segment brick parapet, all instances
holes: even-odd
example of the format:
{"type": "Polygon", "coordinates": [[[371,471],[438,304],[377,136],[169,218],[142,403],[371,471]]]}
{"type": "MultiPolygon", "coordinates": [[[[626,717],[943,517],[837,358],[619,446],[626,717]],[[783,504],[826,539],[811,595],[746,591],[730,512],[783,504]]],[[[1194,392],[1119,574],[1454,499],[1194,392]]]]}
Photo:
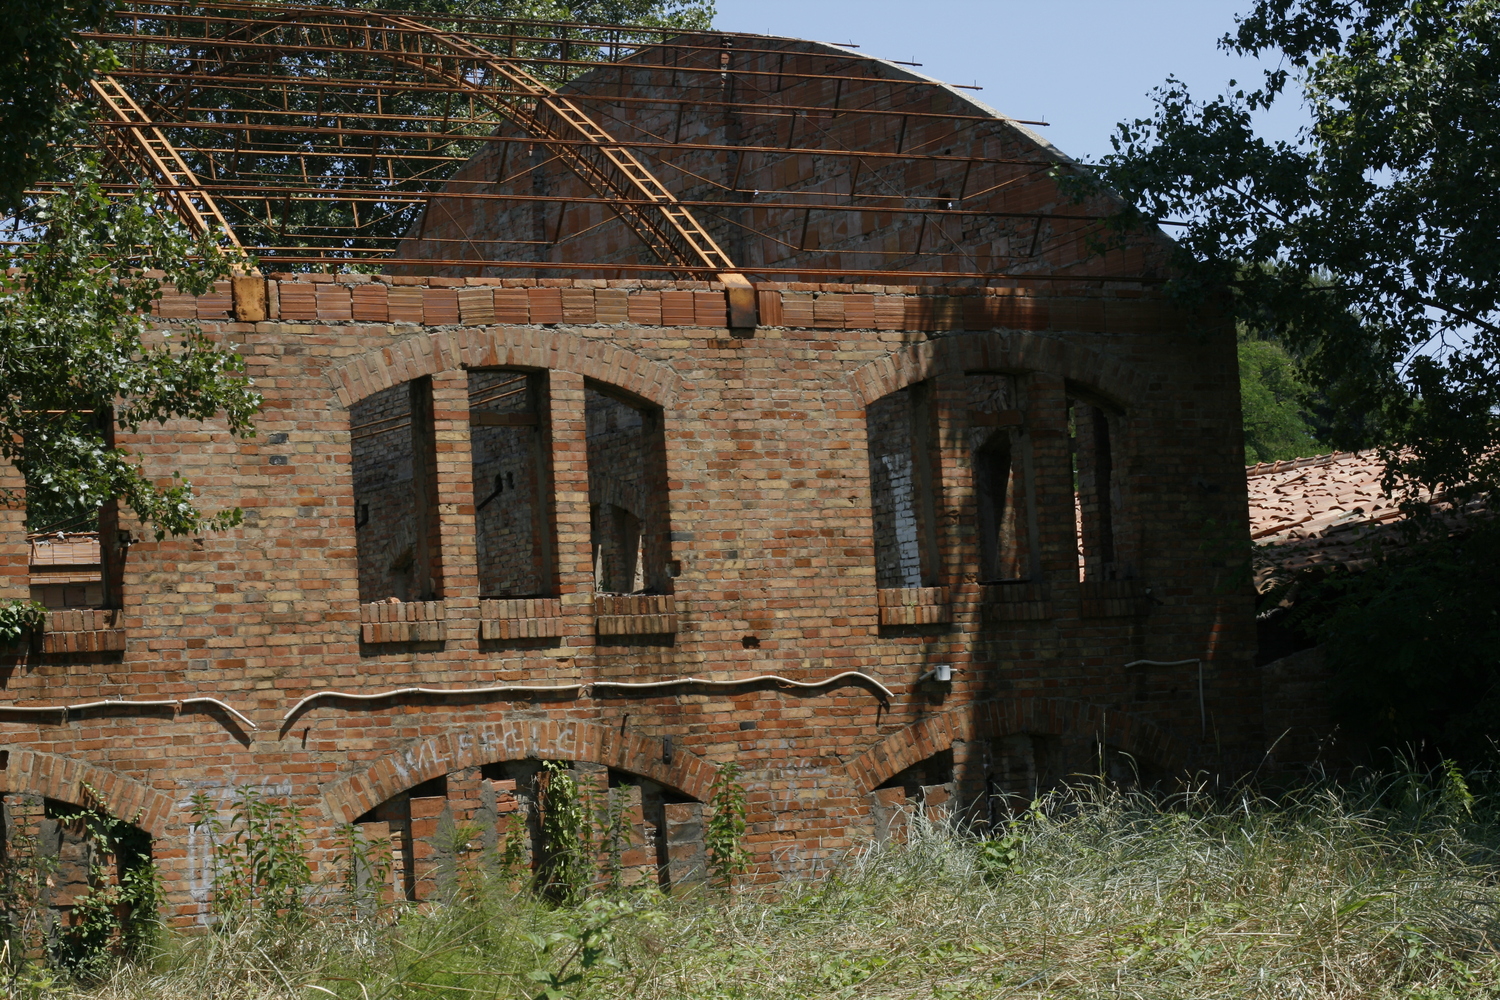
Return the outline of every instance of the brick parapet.
{"type": "MultiPolygon", "coordinates": [[[[728,318],[722,283],[584,279],[458,278],[273,273],[266,280],[269,320],[315,323],[407,323],[432,326],[518,325],[722,327],[728,318]]],[[[939,333],[949,331],[1001,329],[1034,331],[1131,333],[1196,318],[1165,302],[1149,283],[1078,280],[1005,287],[965,287],[757,282],[756,286],[761,327],[939,333]]],[[[153,312],[162,319],[219,321],[231,318],[226,282],[225,289],[194,298],[167,287],[153,312]]]]}

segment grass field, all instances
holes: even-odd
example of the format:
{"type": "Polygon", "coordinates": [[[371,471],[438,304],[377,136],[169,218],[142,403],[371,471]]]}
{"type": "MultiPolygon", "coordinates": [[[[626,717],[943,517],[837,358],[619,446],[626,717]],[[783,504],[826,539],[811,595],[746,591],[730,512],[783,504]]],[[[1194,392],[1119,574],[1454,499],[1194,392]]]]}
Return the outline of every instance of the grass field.
{"type": "Polygon", "coordinates": [[[1003,838],[983,841],[926,823],[914,824],[905,843],[857,851],[824,878],[668,899],[653,892],[596,898],[577,909],[552,909],[494,884],[480,884],[469,899],[393,915],[385,921],[339,919],[336,906],[294,928],[245,923],[235,931],[169,938],[154,968],[122,968],[101,984],[63,988],[64,994],[100,1000],[202,998],[430,998],[611,997],[655,1000],[833,998],[1423,998],[1500,996],[1500,920],[1496,825],[1458,782],[1407,777],[1368,781],[1351,789],[1328,785],[1276,797],[1138,794],[1084,787],[1052,797],[1015,822],[1003,838]]]}

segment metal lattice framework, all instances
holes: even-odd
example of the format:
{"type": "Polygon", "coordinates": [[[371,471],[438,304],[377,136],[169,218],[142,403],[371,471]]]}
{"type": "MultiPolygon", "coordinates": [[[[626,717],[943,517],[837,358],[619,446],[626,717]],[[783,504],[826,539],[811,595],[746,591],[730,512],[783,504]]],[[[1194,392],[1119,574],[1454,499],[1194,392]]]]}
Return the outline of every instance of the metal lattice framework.
{"type": "Polygon", "coordinates": [[[98,107],[93,140],[115,169],[110,185],[121,193],[149,180],[190,228],[280,267],[484,264],[486,268],[700,277],[743,270],[768,275],[949,275],[959,271],[1004,277],[1004,266],[983,267],[950,228],[1010,226],[1009,258],[1023,261],[1063,239],[1081,241],[1103,216],[1006,204],[1006,190],[1055,166],[1034,144],[1014,151],[976,143],[958,151],[907,138],[924,130],[961,135],[1008,121],[971,105],[933,99],[943,84],[825,46],[809,53],[762,36],[648,27],[447,17],[422,19],[387,11],[180,0],[125,0],[113,22],[84,34],[119,55],[119,69],[89,86],[98,107]],[[862,250],[867,265],[853,270],[807,254],[813,214],[837,228],[905,225],[907,245],[862,250]],[[528,233],[512,219],[498,236],[428,232],[428,216],[460,203],[462,212],[532,213],[540,222],[528,233]],[[789,163],[835,164],[843,185],[751,187],[741,177],[752,157],[765,177],[789,163]],[[607,223],[622,226],[640,253],[600,261],[559,259],[557,247],[598,235],[607,223]],[[745,234],[789,248],[787,266],[732,260],[724,239],[745,234]],[[541,166],[563,170],[575,180],[552,191],[526,185],[541,166]],[[481,183],[463,171],[485,149],[494,153],[495,175],[481,183]],[[749,122],[684,134],[684,121],[749,122]],[[852,121],[876,138],[857,148],[846,141],[852,121]],[[916,170],[935,180],[916,191],[899,180],[916,170]],[[569,231],[570,211],[585,221],[569,231]]]}

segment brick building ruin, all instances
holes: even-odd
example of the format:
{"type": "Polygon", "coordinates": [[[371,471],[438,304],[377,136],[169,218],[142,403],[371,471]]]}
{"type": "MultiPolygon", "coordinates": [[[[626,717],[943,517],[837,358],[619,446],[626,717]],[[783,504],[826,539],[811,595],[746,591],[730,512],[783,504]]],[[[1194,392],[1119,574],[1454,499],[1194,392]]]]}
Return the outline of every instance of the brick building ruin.
{"type": "MultiPolygon", "coordinates": [[[[526,110],[498,110],[384,244],[251,246],[265,178],[237,180],[225,155],[182,212],[227,226],[262,256],[261,269],[197,298],[169,293],[158,305],[162,325],[193,323],[239,350],[265,399],[253,440],[232,440],[211,422],[118,433],[154,476],[189,478],[212,507],[243,507],[244,526],[221,534],[157,541],[122,512],[98,535],[26,536],[23,510],[0,510],[0,597],[37,596],[52,609],[45,632],[4,651],[1,770],[7,830],[89,788],[148,835],[180,919],[205,912],[205,843],[188,827],[189,798],[253,785],[296,802],[321,853],[347,822],[393,838],[401,854],[392,891],[417,899],[433,890],[447,828],[475,822],[492,845],[511,816],[528,816],[540,761],[563,761],[611,788],[631,815],[639,876],[675,885],[700,873],[702,803],[723,763],[743,766],[757,873],[812,873],[883,830],[902,809],[948,801],[982,821],[1077,773],[1155,778],[1253,767],[1265,744],[1244,539],[1247,531],[1234,330],[1221,316],[1175,310],[1159,293],[1169,244],[1155,231],[1095,253],[1107,199],[1073,203],[1048,172],[1066,159],[1029,128],[904,67],[818,43],[759,36],[658,34],[624,53],[604,52],[526,110]],[[563,118],[584,107],[599,135],[563,118]]],[[[498,55],[498,26],[461,37],[387,17],[376,28],[401,44],[370,60],[412,78],[486,87],[518,63],[498,55]]],[[[145,77],[118,82],[191,167],[236,138],[167,122],[145,77]]],[[[232,18],[194,38],[230,67],[243,40],[232,18]]],[[[115,122],[126,165],[132,125],[115,122]]]]}

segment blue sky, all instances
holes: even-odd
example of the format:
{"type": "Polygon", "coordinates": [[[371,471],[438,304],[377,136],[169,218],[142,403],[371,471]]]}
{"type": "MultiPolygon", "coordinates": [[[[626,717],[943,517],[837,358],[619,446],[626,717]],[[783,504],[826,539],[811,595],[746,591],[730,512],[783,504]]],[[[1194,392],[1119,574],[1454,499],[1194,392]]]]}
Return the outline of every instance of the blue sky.
{"type": "MultiPolygon", "coordinates": [[[[1094,158],[1109,151],[1108,139],[1116,122],[1149,115],[1153,106],[1147,94],[1172,74],[1187,82],[1194,94],[1204,98],[1222,91],[1230,78],[1259,81],[1259,64],[1218,51],[1214,41],[1234,27],[1234,14],[1248,10],[1252,0],[858,0],[717,0],[719,28],[859,44],[861,53],[924,63],[919,71],[950,83],[982,85],[976,96],[1007,115],[1053,123],[1041,131],[1061,150],[1077,158],[1094,158]]],[[[1264,123],[1264,135],[1290,139],[1304,118],[1299,107],[1290,105],[1276,110],[1264,123]]]]}

